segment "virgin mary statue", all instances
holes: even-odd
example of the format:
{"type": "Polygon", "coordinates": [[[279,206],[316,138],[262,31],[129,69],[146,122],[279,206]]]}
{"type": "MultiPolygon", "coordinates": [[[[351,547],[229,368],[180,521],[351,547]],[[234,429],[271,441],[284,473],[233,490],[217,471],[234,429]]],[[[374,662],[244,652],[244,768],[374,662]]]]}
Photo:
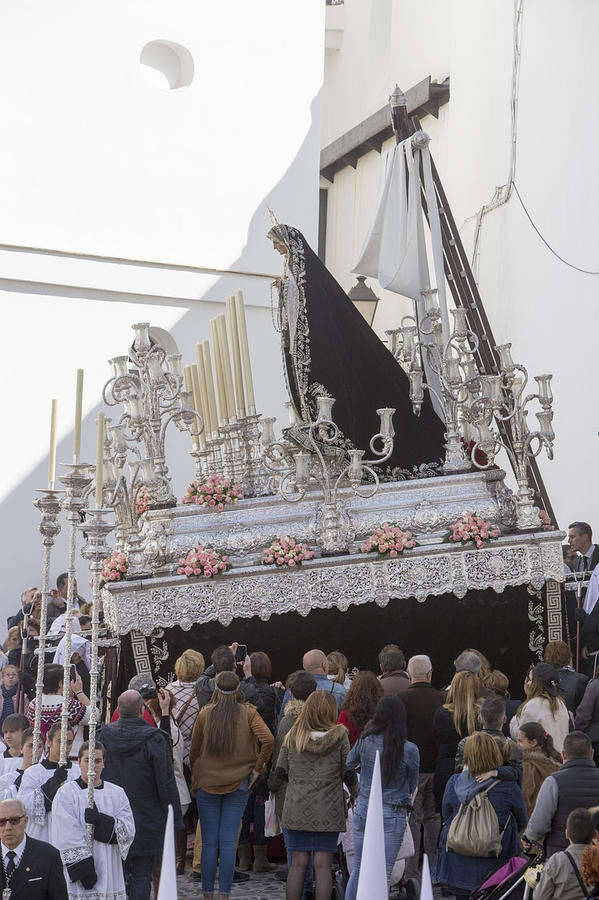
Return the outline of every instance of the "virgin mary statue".
{"type": "Polygon", "coordinates": [[[279,314],[286,379],[291,403],[298,419],[305,423],[315,421],[317,409],[316,396],[334,397],[333,418],[344,435],[344,447],[368,450],[370,438],[379,430],[378,408],[391,407],[396,409],[393,419],[395,438],[393,454],[386,465],[387,477],[405,477],[422,471],[423,464],[438,464],[443,457],[444,425],[434,411],[427,395],[419,417],[414,415],[410,399],[409,379],[400,365],[366,322],[341,287],[312,250],[299,230],[278,222],[267,234],[274,246],[285,258],[283,276],[278,284],[279,314]]]}

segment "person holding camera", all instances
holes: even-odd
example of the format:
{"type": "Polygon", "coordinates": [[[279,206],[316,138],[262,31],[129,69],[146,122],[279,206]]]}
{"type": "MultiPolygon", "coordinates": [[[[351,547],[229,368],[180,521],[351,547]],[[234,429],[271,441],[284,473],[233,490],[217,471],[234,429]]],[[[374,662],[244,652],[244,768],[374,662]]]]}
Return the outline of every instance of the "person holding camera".
{"type": "Polygon", "coordinates": [[[175,778],[169,737],[163,730],[147,723],[143,717],[144,704],[141,694],[134,690],[127,690],[118,697],[119,720],[101,727],[98,736],[106,751],[104,772],[106,780],[122,787],[129,799],[135,823],[135,836],[127,857],[127,867],[130,873],[130,887],[129,900],[149,900],[154,857],[161,855],[169,804],[173,807],[175,831],[184,827],[175,778]]]}
{"type": "Polygon", "coordinates": [[[242,668],[247,655],[247,649],[245,645],[234,642],[229,646],[221,645],[214,650],[211,656],[211,664],[200,676],[196,682],[195,688],[199,711],[211,701],[215,688],[215,679],[218,674],[225,671],[229,671],[237,674],[240,680],[239,687],[246,701],[259,707],[259,699],[255,683],[248,679],[244,679],[242,668]]]}

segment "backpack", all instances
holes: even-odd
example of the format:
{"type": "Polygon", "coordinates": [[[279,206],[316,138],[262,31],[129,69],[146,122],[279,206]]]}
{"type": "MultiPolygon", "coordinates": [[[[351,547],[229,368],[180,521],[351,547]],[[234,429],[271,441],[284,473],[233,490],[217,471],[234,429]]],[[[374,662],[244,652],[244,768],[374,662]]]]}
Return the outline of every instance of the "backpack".
{"type": "Polygon", "coordinates": [[[487,795],[490,790],[497,784],[499,780],[495,780],[488,788],[478,793],[466,804],[461,804],[448,830],[446,842],[446,849],[464,856],[477,857],[499,856],[502,848],[501,840],[504,833],[500,831],[496,813],[487,795]]]}

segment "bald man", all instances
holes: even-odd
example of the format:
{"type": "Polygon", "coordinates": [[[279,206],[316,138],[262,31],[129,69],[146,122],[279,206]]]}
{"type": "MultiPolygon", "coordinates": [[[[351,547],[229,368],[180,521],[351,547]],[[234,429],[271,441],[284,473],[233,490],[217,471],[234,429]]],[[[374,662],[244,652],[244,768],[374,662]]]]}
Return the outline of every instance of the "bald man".
{"type": "Polygon", "coordinates": [[[140,692],[128,689],[118,697],[119,720],[101,728],[98,737],[106,750],[104,776],[106,780],[122,787],[127,795],[134,817],[136,833],[127,857],[126,865],[130,873],[130,887],[129,900],[150,900],[153,857],[162,853],[165,826],[169,803],[173,806],[175,830],[184,828],[174,773],[171,750],[167,735],[160,729],[151,726],[143,719],[143,702],[140,692]]]}
{"type": "Polygon", "coordinates": [[[0,851],[2,855],[2,865],[0,869],[0,896],[8,897],[12,900],[69,900],[60,855],[57,849],[45,842],[34,839],[24,834],[28,819],[24,805],[17,798],[0,802],[0,851]]]}
{"type": "MultiPolygon", "coordinates": [[[[332,694],[337,703],[339,713],[346,693],[346,690],[344,686],[328,678],[328,663],[327,658],[323,651],[318,649],[313,649],[306,652],[303,657],[302,666],[307,673],[313,676],[316,682],[316,690],[325,691],[332,694]]],[[[284,709],[288,700],[292,699],[291,694],[288,689],[284,696],[279,714],[279,721],[284,714],[284,709]]]]}

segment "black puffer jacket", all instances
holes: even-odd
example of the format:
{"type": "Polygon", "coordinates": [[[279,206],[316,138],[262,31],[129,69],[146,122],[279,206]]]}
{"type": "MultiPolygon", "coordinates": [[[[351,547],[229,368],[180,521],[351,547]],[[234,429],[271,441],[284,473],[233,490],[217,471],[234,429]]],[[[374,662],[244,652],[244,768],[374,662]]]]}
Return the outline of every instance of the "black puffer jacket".
{"type": "Polygon", "coordinates": [[[245,683],[254,685],[256,692],[256,698],[250,702],[255,704],[261,717],[274,735],[275,733],[275,721],[280,711],[283,695],[283,691],[270,685],[267,680],[258,680],[252,676],[247,679],[245,683]]]}
{"type": "Polygon", "coordinates": [[[171,751],[167,737],[163,731],[149,725],[142,717],[132,718],[122,718],[111,724],[103,725],[99,731],[98,740],[105,746],[106,756],[103,777],[123,788],[129,800],[134,818],[136,831],[134,840],[128,853],[132,856],[149,856],[162,854],[167,814],[169,804],[173,806],[175,831],[183,828],[182,812],[175,780],[171,751]]]}

